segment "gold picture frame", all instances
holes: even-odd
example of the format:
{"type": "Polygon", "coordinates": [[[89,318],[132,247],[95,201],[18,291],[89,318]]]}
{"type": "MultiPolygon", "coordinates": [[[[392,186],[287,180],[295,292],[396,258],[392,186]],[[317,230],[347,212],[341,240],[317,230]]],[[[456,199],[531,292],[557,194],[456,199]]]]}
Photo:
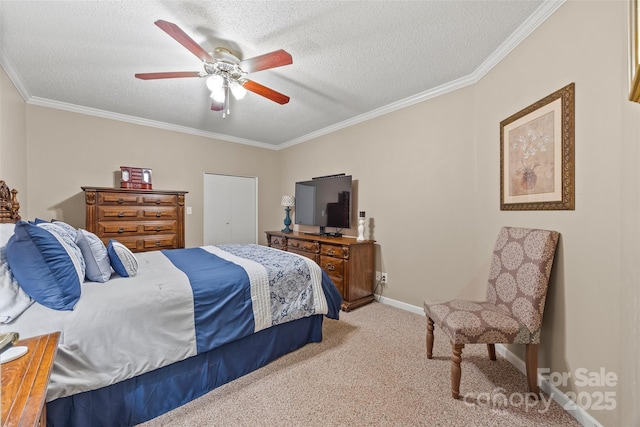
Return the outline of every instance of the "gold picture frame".
{"type": "Polygon", "coordinates": [[[631,101],[640,103],[640,67],[639,60],[640,52],[639,48],[640,18],[640,4],[638,0],[629,0],[629,47],[630,51],[629,60],[629,65],[630,87],[629,100],[631,101]]]}
{"type": "Polygon", "coordinates": [[[575,210],[575,169],[574,165],[575,109],[575,84],[571,83],[504,120],[500,124],[500,210],[575,210]]]}

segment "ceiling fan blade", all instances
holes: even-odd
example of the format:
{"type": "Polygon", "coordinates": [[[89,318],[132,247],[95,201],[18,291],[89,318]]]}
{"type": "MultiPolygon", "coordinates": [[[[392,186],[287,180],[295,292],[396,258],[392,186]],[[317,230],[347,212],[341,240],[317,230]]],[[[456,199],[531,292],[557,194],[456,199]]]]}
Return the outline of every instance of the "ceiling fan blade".
{"type": "Polygon", "coordinates": [[[211,110],[216,111],[220,111],[224,110],[224,102],[219,102],[212,99],[211,108],[211,110]]]}
{"type": "Polygon", "coordinates": [[[161,79],[172,78],[195,77],[202,77],[201,72],[184,71],[186,72],[167,72],[145,73],[139,73],[135,74],[135,77],[144,80],[161,79]]]}
{"type": "Polygon", "coordinates": [[[174,23],[162,20],[159,20],[154,23],[170,36],[181,44],[202,61],[212,61],[211,55],[174,23]]]}
{"type": "Polygon", "coordinates": [[[249,80],[244,80],[242,83],[243,87],[247,90],[255,93],[276,102],[280,104],[285,104],[289,102],[290,98],[287,96],[267,87],[253,81],[249,80]]]}
{"type": "Polygon", "coordinates": [[[241,61],[239,65],[242,70],[248,73],[250,73],[268,69],[291,64],[293,63],[291,55],[282,49],[276,51],[241,61]]]}

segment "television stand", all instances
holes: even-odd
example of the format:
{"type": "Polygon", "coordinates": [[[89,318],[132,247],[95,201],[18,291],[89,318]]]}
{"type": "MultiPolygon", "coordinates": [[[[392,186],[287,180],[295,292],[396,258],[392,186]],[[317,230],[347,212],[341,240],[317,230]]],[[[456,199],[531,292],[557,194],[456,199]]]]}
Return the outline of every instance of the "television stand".
{"type": "Polygon", "coordinates": [[[373,240],[367,240],[359,242],[354,238],[346,237],[334,237],[311,235],[294,231],[289,233],[285,233],[278,231],[266,231],[268,246],[295,253],[314,260],[324,270],[340,292],[343,299],[341,310],[349,311],[374,301],[373,291],[375,264],[375,249],[373,240]]]}

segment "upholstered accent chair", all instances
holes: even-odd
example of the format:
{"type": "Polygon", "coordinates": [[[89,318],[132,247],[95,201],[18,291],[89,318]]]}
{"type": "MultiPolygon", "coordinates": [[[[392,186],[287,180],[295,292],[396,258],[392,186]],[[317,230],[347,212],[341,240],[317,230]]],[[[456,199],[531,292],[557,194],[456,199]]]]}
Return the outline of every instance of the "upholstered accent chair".
{"type": "Polygon", "coordinates": [[[434,340],[434,324],[440,327],[450,340],[452,348],[451,365],[451,392],[453,398],[458,399],[461,375],[460,366],[462,351],[466,344],[486,343],[490,360],[496,360],[495,344],[526,344],[526,367],[529,391],[538,395],[539,391],[537,380],[538,348],[541,326],[549,279],[559,235],[556,231],[506,227],[500,230],[494,248],[486,294],[486,301],[480,302],[461,300],[453,300],[442,303],[433,303],[425,302],[424,307],[427,318],[426,346],[427,358],[431,359],[434,340]]]}

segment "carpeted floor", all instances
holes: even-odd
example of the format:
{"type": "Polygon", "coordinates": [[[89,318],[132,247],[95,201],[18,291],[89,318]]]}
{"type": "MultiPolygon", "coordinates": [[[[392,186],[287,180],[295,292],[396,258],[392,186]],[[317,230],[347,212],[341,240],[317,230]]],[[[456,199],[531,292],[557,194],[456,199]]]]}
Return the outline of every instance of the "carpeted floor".
{"type": "Polygon", "coordinates": [[[468,345],[463,352],[461,392],[463,399],[455,400],[450,397],[450,346],[437,327],[433,360],[427,360],[425,352],[425,317],[379,303],[374,303],[348,313],[341,312],[340,321],[325,319],[322,343],[308,345],[293,353],[286,355],[258,370],[223,386],[190,403],[141,425],[145,427],[172,426],[433,426],[568,426],[579,424],[546,395],[539,401],[526,399],[526,377],[500,356],[496,362],[488,361],[485,345],[468,345]]]}

